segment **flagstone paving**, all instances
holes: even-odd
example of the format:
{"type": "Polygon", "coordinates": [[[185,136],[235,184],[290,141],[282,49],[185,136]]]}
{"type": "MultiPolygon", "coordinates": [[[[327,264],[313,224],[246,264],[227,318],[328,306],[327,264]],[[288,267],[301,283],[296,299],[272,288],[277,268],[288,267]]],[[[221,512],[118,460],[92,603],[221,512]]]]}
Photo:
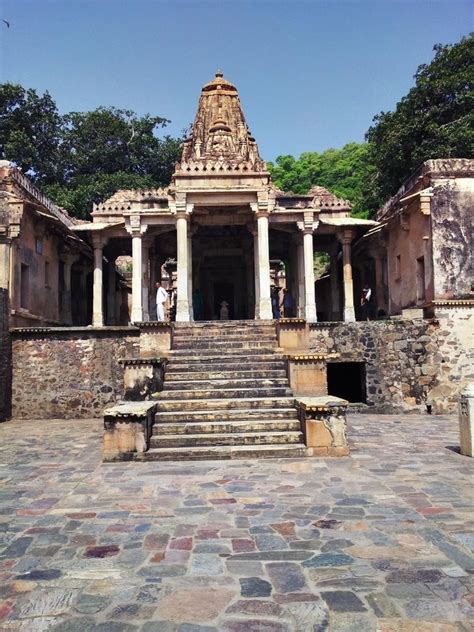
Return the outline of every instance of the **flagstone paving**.
{"type": "Polygon", "coordinates": [[[15,421],[0,425],[0,630],[30,632],[133,632],[218,632],[355,631],[412,632],[470,630],[474,614],[473,460],[459,455],[456,417],[352,415],[349,420],[352,451],[350,458],[102,464],[100,459],[101,421],[15,421]]]}

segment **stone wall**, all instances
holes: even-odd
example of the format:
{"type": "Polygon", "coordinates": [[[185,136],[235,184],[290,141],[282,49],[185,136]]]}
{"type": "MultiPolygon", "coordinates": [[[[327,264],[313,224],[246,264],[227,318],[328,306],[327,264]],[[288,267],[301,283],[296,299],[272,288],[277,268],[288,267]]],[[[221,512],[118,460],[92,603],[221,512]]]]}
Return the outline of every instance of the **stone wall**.
{"type": "Polygon", "coordinates": [[[120,359],[139,356],[139,330],[127,327],[116,327],[99,329],[83,328],[28,329],[13,330],[12,415],[16,418],[84,418],[101,416],[104,408],[121,397],[123,393],[123,366],[119,363],[120,359]]]}
{"type": "Polygon", "coordinates": [[[0,287],[0,422],[7,420],[10,416],[11,404],[11,341],[8,328],[8,316],[9,308],[8,289],[0,287]]]}
{"type": "Polygon", "coordinates": [[[458,394],[473,376],[472,350],[469,346],[473,320],[471,309],[465,307],[465,311],[448,308],[443,312],[439,312],[438,319],[426,320],[395,320],[347,323],[320,323],[310,326],[310,349],[316,353],[340,353],[339,362],[362,362],[366,363],[367,403],[376,412],[395,412],[426,411],[428,407],[435,414],[456,412],[458,394]]]}

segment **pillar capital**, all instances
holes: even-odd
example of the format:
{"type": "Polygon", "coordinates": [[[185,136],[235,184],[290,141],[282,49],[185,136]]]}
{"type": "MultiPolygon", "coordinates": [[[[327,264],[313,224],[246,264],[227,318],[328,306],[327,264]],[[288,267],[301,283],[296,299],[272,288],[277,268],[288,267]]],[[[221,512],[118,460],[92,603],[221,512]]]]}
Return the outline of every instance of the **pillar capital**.
{"type": "Polygon", "coordinates": [[[257,202],[251,202],[250,204],[250,208],[257,218],[257,219],[261,217],[268,217],[270,214],[270,209],[269,211],[268,205],[266,201],[262,202],[261,201],[257,202]]]}
{"type": "Polygon", "coordinates": [[[91,236],[91,238],[94,249],[101,249],[106,245],[108,240],[103,233],[99,232],[93,232],[91,236]]]}
{"type": "Polygon", "coordinates": [[[314,233],[317,229],[319,225],[319,219],[314,221],[314,216],[313,212],[305,212],[303,215],[303,220],[298,221],[296,224],[299,231],[303,232],[303,234],[314,233]]]}
{"type": "Polygon", "coordinates": [[[352,229],[345,229],[341,231],[336,235],[341,243],[346,245],[351,244],[355,236],[355,231],[352,229]]]}
{"type": "Polygon", "coordinates": [[[145,234],[148,228],[148,224],[144,220],[138,213],[134,213],[125,218],[125,228],[128,233],[134,237],[140,237],[145,234]]]}

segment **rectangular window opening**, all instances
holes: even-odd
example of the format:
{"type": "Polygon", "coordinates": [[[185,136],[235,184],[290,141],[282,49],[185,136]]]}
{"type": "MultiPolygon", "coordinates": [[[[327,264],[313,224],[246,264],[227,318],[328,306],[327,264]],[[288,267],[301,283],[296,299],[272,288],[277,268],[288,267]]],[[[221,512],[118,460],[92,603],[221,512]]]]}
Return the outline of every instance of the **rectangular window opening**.
{"type": "Polygon", "coordinates": [[[367,403],[366,370],[365,362],[329,362],[327,366],[328,394],[340,398],[345,399],[351,403],[367,403]]]}
{"type": "Polygon", "coordinates": [[[29,280],[29,265],[21,263],[20,282],[20,307],[24,309],[29,309],[29,280]]]}

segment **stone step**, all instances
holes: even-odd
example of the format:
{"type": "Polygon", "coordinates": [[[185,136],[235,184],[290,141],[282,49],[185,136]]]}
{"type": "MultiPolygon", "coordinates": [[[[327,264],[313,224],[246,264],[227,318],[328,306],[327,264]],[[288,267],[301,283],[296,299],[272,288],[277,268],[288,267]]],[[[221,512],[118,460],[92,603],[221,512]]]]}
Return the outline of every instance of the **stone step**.
{"type": "Polygon", "coordinates": [[[233,398],[210,398],[206,399],[196,398],[183,400],[179,399],[162,398],[162,393],[159,393],[156,399],[157,403],[157,413],[164,412],[184,411],[190,413],[228,410],[267,409],[274,409],[291,408],[295,406],[295,401],[294,397],[279,397],[257,396],[246,398],[237,399],[233,398]]]}
{"type": "Polygon", "coordinates": [[[173,350],[184,349],[221,349],[225,350],[236,349],[243,349],[247,350],[265,348],[273,348],[277,346],[277,342],[276,339],[265,338],[252,340],[227,340],[219,338],[213,339],[209,339],[203,340],[198,338],[195,340],[173,340],[172,348],[173,350]]]}
{"type": "Polygon", "coordinates": [[[231,380],[244,379],[262,380],[284,378],[288,375],[284,369],[256,370],[252,369],[248,370],[233,370],[226,367],[219,370],[219,368],[214,366],[205,370],[196,366],[192,367],[187,370],[183,368],[175,368],[169,369],[167,366],[165,379],[175,382],[194,380],[195,378],[201,380],[222,380],[227,379],[231,380]]]}
{"type": "Polygon", "coordinates": [[[173,326],[175,331],[190,330],[196,331],[214,328],[219,330],[240,328],[252,330],[262,328],[271,328],[275,329],[275,320],[230,320],[226,321],[216,320],[209,320],[207,321],[197,321],[184,323],[182,322],[175,322],[173,326]]]}
{"type": "Polygon", "coordinates": [[[215,446],[210,447],[202,446],[185,448],[181,447],[177,448],[154,448],[144,453],[141,458],[146,461],[197,460],[234,459],[284,458],[299,458],[306,455],[306,446],[302,443],[295,443],[297,444],[249,445],[215,446]]]}
{"type": "Polygon", "coordinates": [[[211,380],[207,379],[191,380],[179,380],[179,381],[168,379],[168,376],[165,377],[163,392],[174,391],[185,391],[208,390],[225,389],[230,390],[234,389],[277,388],[289,388],[289,383],[287,378],[259,379],[252,378],[234,379],[215,379],[211,380]]]}
{"type": "Polygon", "coordinates": [[[255,346],[251,348],[245,348],[241,347],[237,348],[224,346],[211,347],[202,349],[192,347],[172,349],[169,355],[173,357],[184,356],[192,357],[194,356],[198,357],[202,356],[211,358],[224,356],[227,357],[233,357],[266,355],[270,355],[277,347],[272,348],[266,343],[262,346],[255,346]]]}
{"type": "Polygon", "coordinates": [[[228,364],[233,362],[237,362],[241,365],[244,360],[246,366],[250,363],[277,362],[275,361],[285,362],[283,355],[271,350],[258,349],[250,351],[239,351],[231,350],[233,353],[223,353],[221,349],[216,353],[196,351],[195,353],[189,353],[189,351],[179,350],[167,352],[166,356],[168,359],[168,367],[172,362],[174,366],[185,363],[193,363],[198,364],[219,362],[228,364]]]}
{"type": "MultiPolygon", "coordinates": [[[[229,423],[262,423],[262,420],[268,420],[299,423],[296,408],[292,407],[280,407],[268,408],[256,406],[252,408],[248,407],[239,408],[179,410],[172,409],[167,411],[160,410],[155,416],[155,424],[154,429],[157,425],[170,424],[174,425],[178,424],[199,423],[199,424],[220,423],[226,424],[229,423]]],[[[202,404],[201,399],[198,403],[202,404]]]]}
{"type": "Polygon", "coordinates": [[[301,443],[303,439],[302,434],[299,430],[297,431],[266,431],[262,433],[255,432],[245,433],[218,433],[206,434],[200,433],[192,435],[188,434],[166,435],[152,436],[150,444],[150,448],[170,448],[206,446],[256,445],[290,444],[301,443]]]}
{"type": "Polygon", "coordinates": [[[256,387],[252,388],[248,387],[242,388],[232,388],[226,389],[212,388],[210,384],[208,388],[197,389],[192,391],[186,390],[164,390],[160,392],[160,400],[169,400],[188,401],[189,398],[196,399],[212,399],[225,398],[242,399],[264,397],[279,397],[290,396],[293,392],[287,387],[276,387],[260,388],[256,387]]]}
{"type": "Polygon", "coordinates": [[[287,419],[277,419],[274,414],[271,419],[258,417],[254,419],[231,419],[227,421],[202,421],[182,422],[172,423],[155,421],[152,432],[153,436],[172,435],[183,435],[235,433],[235,434],[256,432],[261,433],[271,432],[300,431],[300,423],[297,418],[287,419]]]}

